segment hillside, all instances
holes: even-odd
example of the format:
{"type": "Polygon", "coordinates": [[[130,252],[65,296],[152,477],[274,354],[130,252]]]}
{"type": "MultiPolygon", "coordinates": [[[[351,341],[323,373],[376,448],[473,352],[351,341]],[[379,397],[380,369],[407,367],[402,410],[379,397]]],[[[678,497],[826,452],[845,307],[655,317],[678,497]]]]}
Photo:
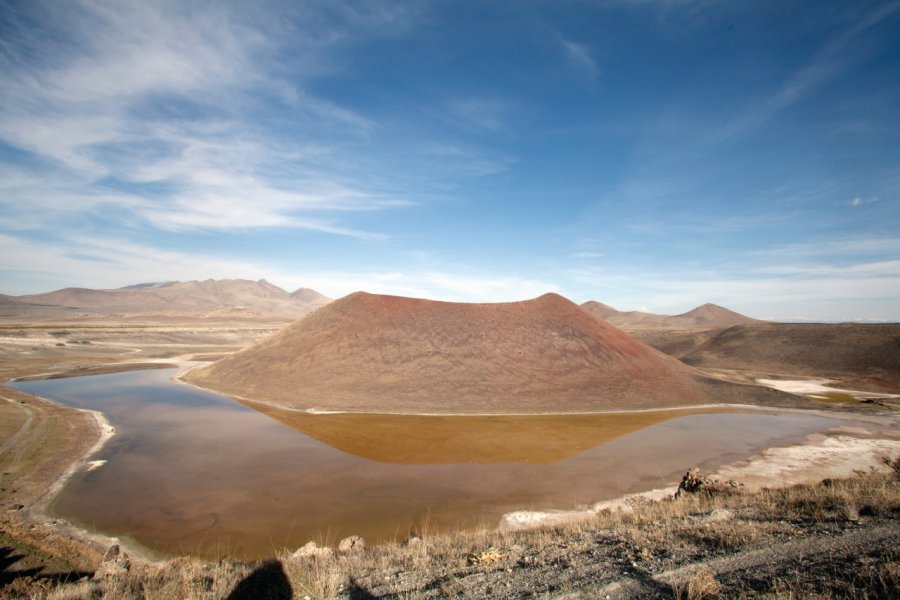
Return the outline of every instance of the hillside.
{"type": "Polygon", "coordinates": [[[14,297],[3,294],[0,294],[0,310],[6,309],[9,310],[22,309],[27,305],[21,301],[14,297]]]}
{"type": "Polygon", "coordinates": [[[566,412],[675,406],[720,401],[724,394],[732,401],[736,386],[708,382],[692,369],[642,343],[557,294],[548,294],[529,301],[494,304],[464,304],[358,293],[340,299],[258,343],[187,375],[186,380],[221,392],[291,408],[379,412],[464,413],[566,412]]]}
{"type": "Polygon", "coordinates": [[[605,304],[594,301],[587,301],[580,306],[619,327],[626,329],[716,329],[738,325],[744,325],[764,322],[746,316],[717,305],[709,303],[702,305],[682,314],[670,316],[637,311],[619,311],[605,304]]]}
{"type": "Polygon", "coordinates": [[[247,315],[255,314],[294,319],[328,303],[330,299],[311,289],[302,288],[290,293],[264,280],[208,280],[198,281],[153,283],[138,284],[116,289],[67,288],[47,293],[14,297],[6,296],[12,301],[0,304],[4,315],[51,314],[83,314],[90,315],[148,313],[154,312],[204,314],[224,310],[238,310],[247,315]]]}
{"type": "Polygon", "coordinates": [[[769,372],[827,376],[834,375],[887,380],[900,384],[900,324],[801,324],[770,323],[764,324],[735,326],[697,340],[697,345],[673,354],[688,364],[696,366],[769,372]]]}

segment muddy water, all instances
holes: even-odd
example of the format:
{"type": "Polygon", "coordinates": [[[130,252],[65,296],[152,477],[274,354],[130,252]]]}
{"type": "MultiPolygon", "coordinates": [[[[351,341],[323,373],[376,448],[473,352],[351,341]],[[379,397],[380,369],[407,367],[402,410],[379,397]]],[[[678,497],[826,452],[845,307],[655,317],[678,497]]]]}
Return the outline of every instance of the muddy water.
{"type": "Polygon", "coordinates": [[[76,378],[17,383],[16,388],[74,406],[104,411],[118,432],[98,457],[107,463],[72,479],[52,507],[58,515],[104,533],[133,539],[163,554],[190,553],[211,558],[226,555],[254,559],[284,548],[296,548],[311,539],[334,543],[345,535],[358,534],[370,540],[403,539],[412,530],[421,532],[453,527],[495,526],[503,513],[519,509],[577,508],[627,493],[669,485],[688,467],[714,468],[770,446],[786,443],[835,424],[833,419],[804,415],[726,412],[648,412],[624,414],[517,417],[436,417],[341,415],[310,415],[260,406],[258,411],[227,398],[170,381],[173,371],[142,371],[76,378]]]}

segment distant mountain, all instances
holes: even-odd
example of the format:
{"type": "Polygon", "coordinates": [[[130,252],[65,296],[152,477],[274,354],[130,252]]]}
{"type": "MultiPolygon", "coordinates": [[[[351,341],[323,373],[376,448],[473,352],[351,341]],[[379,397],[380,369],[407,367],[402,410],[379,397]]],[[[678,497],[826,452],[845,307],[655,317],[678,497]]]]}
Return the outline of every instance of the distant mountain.
{"type": "Polygon", "coordinates": [[[357,292],[334,302],[268,338],[185,376],[189,381],[225,393],[290,408],[386,412],[437,413],[525,413],[589,411],[612,408],[629,409],[723,402],[730,384],[714,382],[714,388],[693,369],[653,349],[559,295],[548,294],[529,301],[492,304],[451,303],[357,292]]]}
{"type": "Polygon", "coordinates": [[[14,297],[2,294],[0,294],[0,306],[13,306],[22,305],[23,303],[14,297]]]}
{"type": "Polygon", "coordinates": [[[308,288],[299,288],[290,294],[290,296],[293,300],[309,304],[319,305],[323,305],[331,302],[331,299],[312,289],[308,288]]]}
{"type": "Polygon", "coordinates": [[[763,323],[763,321],[752,318],[715,304],[710,303],[706,303],[692,310],[671,318],[681,320],[687,323],[694,323],[697,327],[710,328],[731,327],[729,326],[763,323]]]}
{"type": "Polygon", "coordinates": [[[134,284],[123,287],[119,289],[143,289],[158,286],[170,284],[177,283],[177,281],[169,281],[165,282],[150,282],[134,284]]]}
{"type": "Polygon", "coordinates": [[[611,317],[621,313],[611,306],[595,301],[589,301],[582,304],[581,307],[607,320],[611,317]]]}
{"type": "Polygon", "coordinates": [[[14,297],[5,295],[0,302],[1,314],[88,314],[147,313],[153,312],[206,314],[213,313],[222,316],[224,308],[234,315],[298,318],[319,307],[327,304],[332,300],[313,290],[302,288],[290,293],[264,280],[255,281],[238,279],[220,280],[207,279],[202,281],[143,283],[116,289],[67,288],[47,293],[14,297]]]}
{"type": "Polygon", "coordinates": [[[589,301],[582,304],[582,308],[597,315],[614,325],[628,329],[715,329],[740,325],[746,325],[764,322],[738,313],[717,305],[708,303],[682,314],[671,316],[635,311],[619,311],[605,304],[594,301],[589,301]]]}

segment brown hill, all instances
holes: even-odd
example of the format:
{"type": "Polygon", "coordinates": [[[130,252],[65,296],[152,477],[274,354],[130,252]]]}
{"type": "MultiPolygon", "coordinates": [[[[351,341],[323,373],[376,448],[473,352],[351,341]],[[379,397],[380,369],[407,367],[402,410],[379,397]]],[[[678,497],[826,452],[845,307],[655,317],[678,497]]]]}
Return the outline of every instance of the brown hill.
{"type": "Polygon", "coordinates": [[[620,313],[619,311],[612,307],[603,303],[596,301],[589,301],[582,304],[581,307],[592,313],[597,315],[606,320],[620,313]]]}
{"type": "Polygon", "coordinates": [[[289,294],[292,300],[312,306],[323,306],[331,302],[331,298],[325,296],[315,290],[308,288],[300,288],[289,294]]]}
{"type": "Polygon", "coordinates": [[[221,392],[287,407],[377,412],[454,413],[506,413],[565,412],[674,406],[714,402],[727,385],[709,384],[696,371],[647,346],[562,297],[551,293],[530,301],[495,304],[464,304],[358,293],[340,299],[258,343],[187,375],[186,380],[221,392]]]}
{"type": "Polygon", "coordinates": [[[619,311],[607,305],[594,301],[582,303],[581,307],[597,315],[611,323],[619,327],[627,329],[715,329],[739,325],[758,323],[763,322],[711,303],[704,304],[688,312],[673,316],[661,315],[639,311],[619,311]]]}
{"type": "Polygon", "coordinates": [[[0,294],[0,307],[19,307],[25,304],[16,298],[4,294],[0,294]]]}
{"type": "Polygon", "coordinates": [[[682,314],[670,318],[674,321],[678,321],[707,329],[727,327],[738,325],[745,325],[763,322],[746,316],[721,306],[710,303],[706,303],[692,310],[682,314]]]}
{"type": "Polygon", "coordinates": [[[820,376],[837,375],[865,378],[883,379],[900,383],[900,324],[867,324],[849,323],[835,324],[807,323],[801,324],[768,323],[731,327],[697,340],[697,346],[673,353],[689,365],[765,372],[816,375],[820,376]]]}
{"type": "Polygon", "coordinates": [[[0,316],[20,315],[29,314],[36,311],[32,310],[40,307],[32,307],[14,297],[2,294],[0,294],[0,316]]]}
{"type": "Polygon", "coordinates": [[[302,288],[291,294],[265,280],[209,280],[200,281],[172,282],[139,284],[117,289],[97,290],[82,288],[67,288],[43,294],[21,296],[13,298],[19,305],[6,307],[9,314],[31,314],[40,306],[43,313],[54,307],[58,313],[98,314],[175,312],[204,314],[224,309],[236,309],[289,319],[295,319],[331,301],[314,290],[302,288]]]}

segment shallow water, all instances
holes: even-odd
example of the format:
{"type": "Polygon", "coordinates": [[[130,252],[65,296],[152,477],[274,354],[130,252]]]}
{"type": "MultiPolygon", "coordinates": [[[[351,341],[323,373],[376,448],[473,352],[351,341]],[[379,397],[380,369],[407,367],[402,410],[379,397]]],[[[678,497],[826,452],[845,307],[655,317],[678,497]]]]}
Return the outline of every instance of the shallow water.
{"type": "Polygon", "coordinates": [[[835,424],[835,420],[811,415],[699,411],[663,411],[598,415],[447,417],[364,415],[312,415],[260,406],[258,411],[225,397],[171,381],[171,369],[17,383],[14,387],[70,405],[105,412],[117,433],[96,458],[109,461],[97,469],[74,476],[54,503],[53,511],[69,520],[114,536],[130,538],[162,554],[189,553],[207,557],[258,558],[314,540],[333,543],[346,535],[359,534],[371,541],[405,538],[411,531],[425,532],[454,527],[495,526],[504,512],[521,509],[574,509],[628,493],[672,484],[688,467],[714,468],[773,445],[784,444],[835,424]]]}

